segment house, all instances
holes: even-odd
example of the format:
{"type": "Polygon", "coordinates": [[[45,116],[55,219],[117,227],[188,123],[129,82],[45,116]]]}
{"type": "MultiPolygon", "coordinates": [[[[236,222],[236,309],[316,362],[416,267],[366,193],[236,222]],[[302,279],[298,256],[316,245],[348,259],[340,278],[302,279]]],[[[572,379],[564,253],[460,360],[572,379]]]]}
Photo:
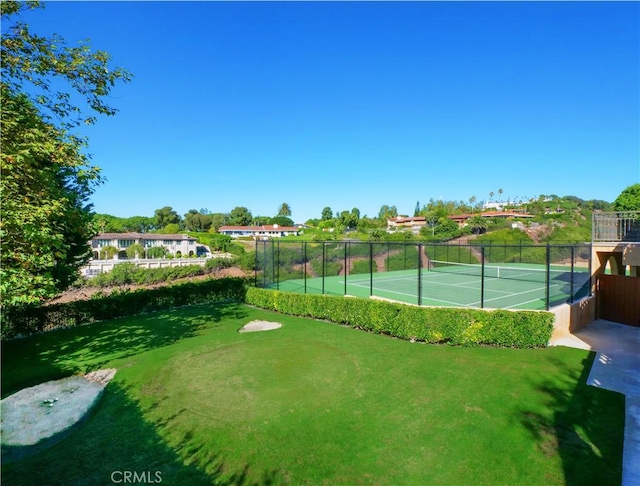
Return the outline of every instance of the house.
{"type": "Polygon", "coordinates": [[[535,216],[528,214],[524,214],[523,212],[515,211],[487,211],[482,213],[470,214],[464,214],[452,215],[447,218],[457,223],[460,228],[465,227],[468,223],[468,219],[475,216],[480,216],[484,218],[532,218],[535,216]]]}
{"type": "Polygon", "coordinates": [[[286,227],[275,224],[273,225],[249,226],[221,226],[218,231],[219,233],[227,235],[233,238],[243,238],[265,239],[299,234],[299,228],[295,227],[286,227]]]}
{"type": "Polygon", "coordinates": [[[410,228],[414,229],[422,227],[426,225],[426,219],[424,216],[420,216],[408,217],[401,216],[392,218],[387,219],[388,229],[410,228]]]}
{"type": "Polygon", "coordinates": [[[127,258],[126,249],[134,244],[140,244],[145,250],[156,247],[164,247],[168,253],[177,256],[191,256],[197,253],[196,239],[185,234],[157,234],[135,233],[101,233],[91,239],[90,244],[94,255],[94,259],[100,259],[100,253],[102,248],[107,247],[115,247],[119,252],[113,257],[117,259],[127,258]]]}

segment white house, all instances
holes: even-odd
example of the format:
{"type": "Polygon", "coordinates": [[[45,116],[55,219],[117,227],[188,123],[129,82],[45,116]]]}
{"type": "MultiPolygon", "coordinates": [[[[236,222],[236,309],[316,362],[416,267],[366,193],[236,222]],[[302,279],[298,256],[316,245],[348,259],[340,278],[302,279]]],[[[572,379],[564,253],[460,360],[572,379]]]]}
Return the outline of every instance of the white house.
{"type": "Polygon", "coordinates": [[[187,256],[197,255],[197,239],[184,234],[157,234],[135,233],[101,233],[94,237],[90,242],[94,255],[94,259],[100,259],[100,249],[108,246],[114,247],[119,251],[114,258],[126,258],[126,249],[134,244],[140,244],[146,249],[157,247],[164,247],[169,254],[187,256]]]}
{"type": "Polygon", "coordinates": [[[286,227],[275,224],[273,225],[249,226],[221,226],[218,231],[219,233],[231,236],[233,238],[240,238],[242,237],[258,239],[266,239],[276,237],[280,237],[299,234],[299,228],[295,227],[286,227]]]}

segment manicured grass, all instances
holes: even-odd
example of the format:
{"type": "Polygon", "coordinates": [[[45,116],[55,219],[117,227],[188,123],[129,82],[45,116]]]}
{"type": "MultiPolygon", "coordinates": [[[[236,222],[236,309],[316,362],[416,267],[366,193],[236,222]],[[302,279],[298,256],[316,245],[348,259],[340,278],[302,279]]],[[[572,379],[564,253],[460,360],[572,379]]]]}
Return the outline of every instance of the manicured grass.
{"type": "Polygon", "coordinates": [[[271,313],[236,304],[198,306],[95,324],[2,344],[2,397],[25,386],[77,372],[113,366],[119,370],[92,414],[78,429],[52,448],[17,462],[2,465],[3,484],[110,484],[113,471],[160,472],[163,484],[620,484],[624,412],[622,395],[584,385],[594,354],[567,348],[528,350],[481,348],[458,348],[411,343],[322,322],[271,313]],[[254,319],[275,320],[284,324],[278,331],[238,334],[241,326],[254,319]]]}

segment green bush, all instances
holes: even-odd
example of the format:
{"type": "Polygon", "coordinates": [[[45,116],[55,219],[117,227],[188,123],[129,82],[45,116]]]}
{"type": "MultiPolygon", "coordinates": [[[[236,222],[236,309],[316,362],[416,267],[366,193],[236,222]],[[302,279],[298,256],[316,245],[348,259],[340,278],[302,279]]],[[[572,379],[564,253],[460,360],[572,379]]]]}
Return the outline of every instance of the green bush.
{"type": "Polygon", "coordinates": [[[99,321],[188,305],[212,302],[234,301],[243,302],[247,283],[245,279],[237,278],[222,278],[180,284],[147,290],[127,291],[115,292],[107,296],[102,295],[92,299],[45,306],[4,307],[1,325],[1,338],[7,339],[99,321]]]}
{"type": "Polygon", "coordinates": [[[107,287],[112,286],[152,284],[169,281],[177,279],[205,274],[205,269],[199,265],[192,265],[177,267],[173,267],[146,269],[138,266],[133,263],[127,262],[115,265],[112,271],[100,274],[93,278],[86,280],[85,285],[90,286],[107,287]]]}
{"type": "Polygon", "coordinates": [[[546,346],[553,330],[554,315],[548,312],[465,309],[418,307],[372,300],[313,294],[295,294],[257,288],[247,288],[246,303],[285,314],[322,319],[404,339],[461,346],[490,345],[504,347],[529,348],[546,346]]]}

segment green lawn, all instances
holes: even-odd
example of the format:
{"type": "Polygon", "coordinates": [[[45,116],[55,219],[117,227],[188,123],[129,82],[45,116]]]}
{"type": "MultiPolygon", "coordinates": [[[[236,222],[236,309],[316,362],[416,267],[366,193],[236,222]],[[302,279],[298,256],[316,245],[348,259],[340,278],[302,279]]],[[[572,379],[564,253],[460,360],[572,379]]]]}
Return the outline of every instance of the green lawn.
{"type": "Polygon", "coordinates": [[[624,396],[584,385],[594,356],[586,351],[564,348],[529,350],[449,347],[412,343],[322,322],[279,315],[236,304],[199,306],[94,324],[2,344],[2,397],[45,380],[108,366],[119,370],[90,416],[77,430],[49,449],[13,463],[2,463],[2,484],[110,484],[113,471],[161,473],[162,484],[419,484],[541,484],[620,484],[624,415],[624,396]],[[278,320],[284,327],[275,331],[239,334],[236,330],[253,319],[278,320]]]}

